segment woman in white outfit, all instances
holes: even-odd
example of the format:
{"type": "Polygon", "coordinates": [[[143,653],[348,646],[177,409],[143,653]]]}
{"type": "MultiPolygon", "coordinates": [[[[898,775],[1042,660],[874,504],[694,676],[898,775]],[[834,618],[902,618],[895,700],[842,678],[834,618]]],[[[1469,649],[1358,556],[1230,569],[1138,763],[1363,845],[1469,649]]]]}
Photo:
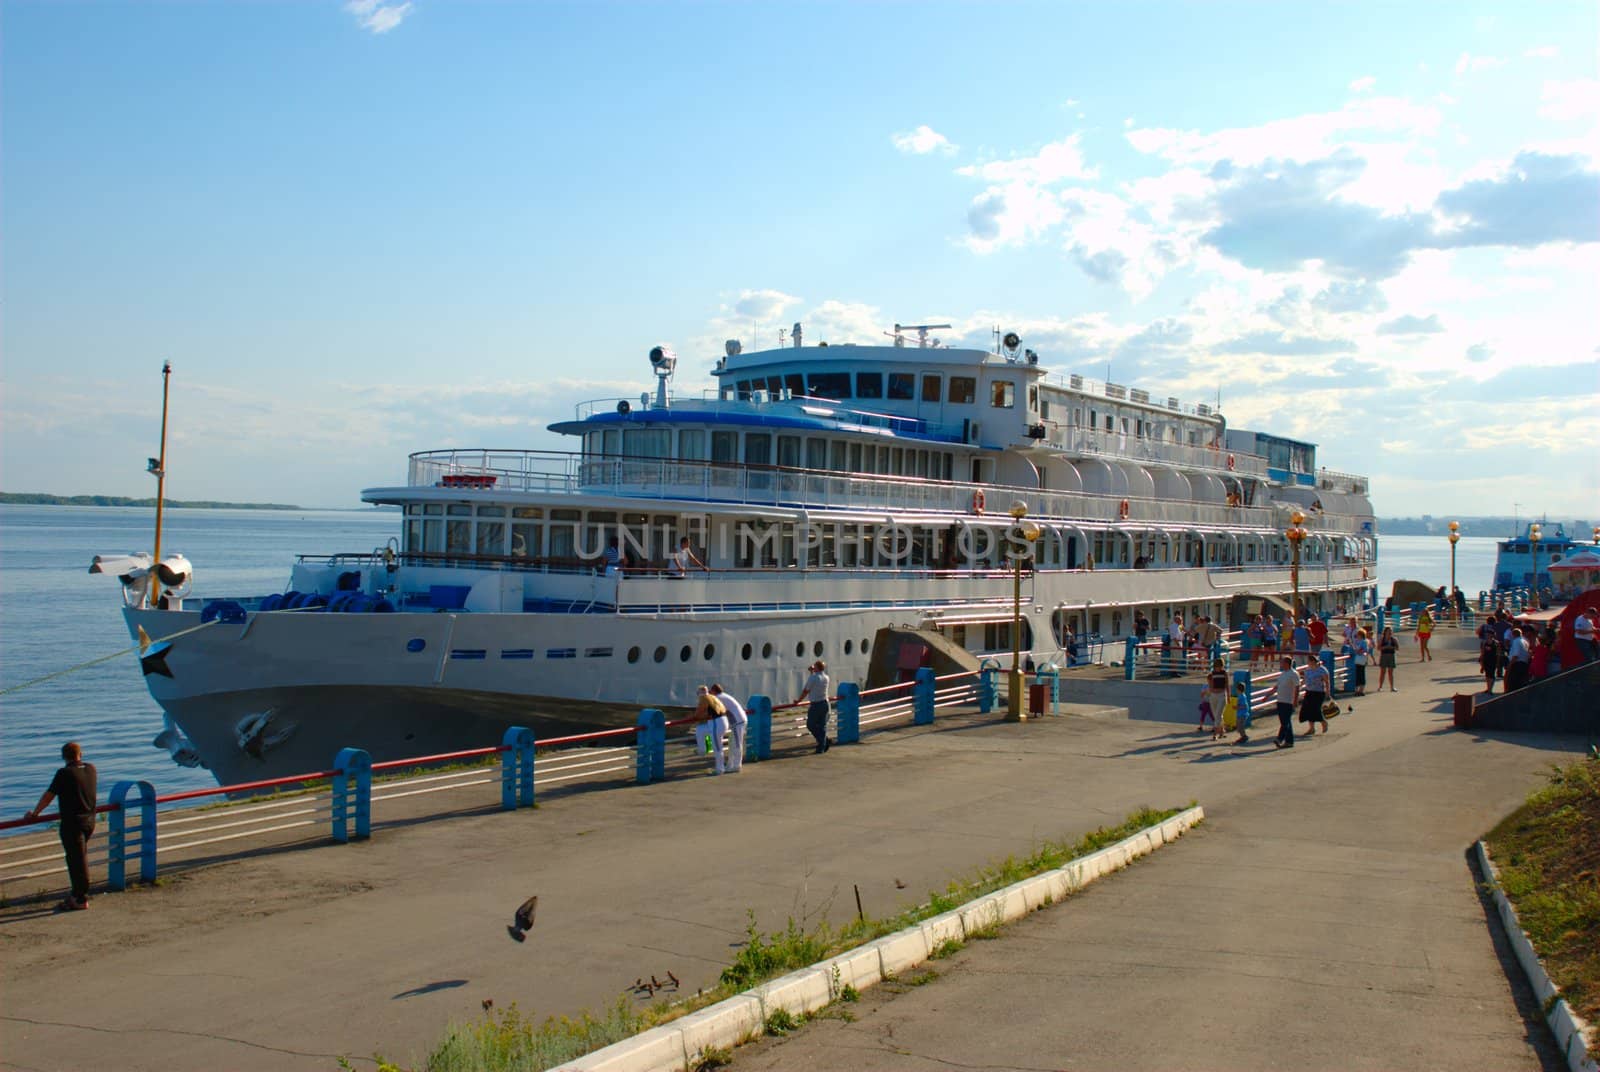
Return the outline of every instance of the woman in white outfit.
{"type": "Polygon", "coordinates": [[[709,691],[712,695],[721,701],[725,708],[731,734],[725,768],[726,772],[739,772],[742,768],[742,761],[745,749],[745,741],[748,716],[740,701],[725,692],[720,684],[712,684],[709,691]]]}

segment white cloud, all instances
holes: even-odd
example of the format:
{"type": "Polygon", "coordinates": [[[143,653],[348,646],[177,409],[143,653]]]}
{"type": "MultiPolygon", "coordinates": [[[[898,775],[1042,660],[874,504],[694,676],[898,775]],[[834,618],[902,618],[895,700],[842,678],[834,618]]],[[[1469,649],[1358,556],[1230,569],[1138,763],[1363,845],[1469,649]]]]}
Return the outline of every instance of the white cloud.
{"type": "Polygon", "coordinates": [[[1033,155],[966,166],[957,169],[957,174],[994,183],[1017,182],[1046,185],[1069,179],[1090,179],[1097,176],[1097,170],[1087,165],[1080,147],[1080,136],[1075,134],[1060,141],[1046,144],[1033,155]]]}
{"type": "Polygon", "coordinates": [[[413,3],[408,0],[399,3],[385,2],[381,0],[346,0],[344,7],[346,11],[354,16],[362,28],[379,35],[389,32],[398,26],[412,11],[413,3]]]}
{"type": "Polygon", "coordinates": [[[1507,63],[1506,59],[1490,56],[1474,56],[1464,51],[1457,60],[1454,70],[1457,75],[1472,73],[1477,73],[1502,67],[1507,63]]]}
{"type": "Polygon", "coordinates": [[[1554,46],[1542,46],[1525,50],[1522,55],[1526,58],[1553,58],[1558,55],[1558,49],[1554,46]]]}
{"type": "Polygon", "coordinates": [[[1358,93],[1363,93],[1371,91],[1376,84],[1376,78],[1372,76],[1364,76],[1351,81],[1348,87],[1350,91],[1358,93]]]}
{"type": "Polygon", "coordinates": [[[1236,165],[1254,165],[1269,159],[1303,161],[1322,159],[1353,140],[1373,141],[1426,138],[1438,133],[1443,117],[1437,108],[1396,97],[1369,97],[1350,102],[1337,111],[1310,114],[1269,121],[1252,127],[1228,128],[1210,133],[1166,128],[1139,128],[1128,131],[1127,140],[1138,152],[1162,157],[1176,164],[1204,165],[1226,160],[1236,165]]]}
{"type": "Polygon", "coordinates": [[[925,155],[936,151],[948,155],[957,151],[958,147],[952,143],[944,136],[926,125],[921,125],[909,132],[891,134],[891,141],[895,148],[904,154],[925,155]]]}
{"type": "Polygon", "coordinates": [[[1022,244],[1038,237],[1065,219],[1065,210],[1058,195],[1037,185],[1021,181],[990,187],[973,199],[968,210],[969,235],[967,241],[968,247],[978,252],[986,253],[1000,247],[1022,244]]]}
{"type": "Polygon", "coordinates": [[[786,309],[800,302],[800,298],[773,289],[747,290],[741,292],[732,309],[734,314],[745,319],[758,321],[782,317],[786,309]]]}
{"type": "Polygon", "coordinates": [[[1600,116],[1600,79],[1579,78],[1566,81],[1547,80],[1542,85],[1539,115],[1544,118],[1559,120],[1577,120],[1600,116]]]}

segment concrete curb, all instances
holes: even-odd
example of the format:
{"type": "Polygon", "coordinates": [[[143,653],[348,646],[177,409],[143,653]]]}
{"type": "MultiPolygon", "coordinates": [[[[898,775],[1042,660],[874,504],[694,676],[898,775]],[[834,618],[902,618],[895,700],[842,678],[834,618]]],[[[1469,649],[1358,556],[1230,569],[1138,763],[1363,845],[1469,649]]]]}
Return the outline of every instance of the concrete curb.
{"type": "Polygon", "coordinates": [[[922,963],[945,941],[960,941],[1055,902],[1171,842],[1204,819],[1203,807],[1196,806],[1055,870],[1026,879],[820,963],[789,974],[698,1011],[558,1066],[558,1072],[679,1072],[693,1068],[708,1049],[732,1049],[765,1033],[765,1019],[781,1008],[798,1017],[813,1013],[834,1001],[845,985],[860,991],[922,963]]]}
{"type": "Polygon", "coordinates": [[[1491,859],[1484,843],[1480,840],[1474,846],[1482,872],[1488,878],[1492,895],[1510,943],[1544,1013],[1544,1017],[1562,1051],[1571,1072],[1596,1072],[1600,1067],[1588,1054],[1588,1025],[1574,1013],[1551,980],[1521,925],[1515,909],[1502,891],[1498,871],[1491,859]]]}

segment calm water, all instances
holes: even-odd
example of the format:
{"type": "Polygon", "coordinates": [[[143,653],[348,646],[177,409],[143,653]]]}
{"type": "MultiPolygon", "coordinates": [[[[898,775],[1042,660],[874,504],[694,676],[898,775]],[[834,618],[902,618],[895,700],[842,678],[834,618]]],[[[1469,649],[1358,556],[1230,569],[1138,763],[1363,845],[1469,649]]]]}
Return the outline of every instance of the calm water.
{"type": "MultiPolygon", "coordinates": [[[[87,575],[87,564],[95,553],[122,553],[151,547],[152,510],[127,508],[0,506],[0,687],[13,685],[127,647],[117,582],[113,577],[87,575]]],[[[0,698],[0,815],[14,817],[34,802],[58,763],[61,742],[75,737],[99,769],[104,790],[120,778],[147,778],[163,793],[215,784],[208,771],[178,767],[149,743],[164,725],[159,707],[148,697],[134,655],[127,655],[0,698]]],[[[177,510],[169,513],[163,549],[186,554],[196,565],[195,595],[215,597],[283,591],[294,555],[370,551],[399,531],[399,515],[378,512],[177,510]]],[[[1386,595],[1392,580],[1403,577],[1437,586],[1449,582],[1449,545],[1442,537],[1385,537],[1381,544],[1380,593],[1386,595]]],[[[1488,586],[1493,570],[1495,539],[1467,536],[1458,544],[1457,581],[1470,595],[1488,586]]]]}
{"type": "MultiPolygon", "coordinates": [[[[92,555],[151,549],[154,511],[134,508],[0,506],[0,686],[10,686],[129,646],[121,615],[120,585],[114,577],[86,573],[92,555]]],[[[145,689],[135,656],[127,655],[0,698],[0,815],[16,817],[35,802],[59,762],[60,743],[77,738],[100,773],[103,795],[118,778],[144,778],[164,793],[216,784],[207,770],[180,768],[149,743],[163,726],[162,712],[145,689]]],[[[184,510],[168,511],[162,550],[186,554],[196,566],[195,594],[207,597],[285,590],[296,553],[369,552],[399,531],[399,514],[368,511],[184,510]]]]}

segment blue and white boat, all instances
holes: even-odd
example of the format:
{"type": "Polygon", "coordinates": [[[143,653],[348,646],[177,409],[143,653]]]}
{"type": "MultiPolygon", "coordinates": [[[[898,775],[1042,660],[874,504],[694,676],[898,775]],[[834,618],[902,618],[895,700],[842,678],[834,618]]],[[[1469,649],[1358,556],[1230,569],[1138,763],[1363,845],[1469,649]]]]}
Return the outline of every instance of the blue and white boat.
{"type": "Polygon", "coordinates": [[[175,756],[198,757],[225,783],[324,768],[339,746],[362,746],[380,760],[495,743],[505,726],[530,723],[542,734],[633,723],[641,706],[690,706],[698,684],[715,680],[737,695],[793,696],[810,661],[825,658],[836,680],[865,681],[877,631],[886,627],[933,629],[976,655],[1012,649],[1013,554],[1024,558],[1020,646],[1036,663],[1063,662],[1066,631],[1120,641],[1142,608],[1159,631],[1177,614],[1225,620],[1234,598],[1248,593],[1288,601],[1295,582],[1285,529],[1295,511],[1307,515],[1297,584],[1312,609],[1358,606],[1371,597],[1378,542],[1366,478],[1317,468],[1314,444],[1231,427],[1215,407],[1076,375],[1054,376],[1011,334],[989,351],[940,346],[925,329],[895,329],[893,345],[802,345],[799,324],[789,346],[749,353],[730,340],[704,396],[673,396],[674,355],[662,346],[651,351],[655,392],[585,403],[552,430],[574,438],[571,452],[492,448],[428,450],[411,455],[405,482],[365,489],[364,501],[401,510],[397,537],[367,554],[302,555],[282,592],[208,599],[180,585],[158,610],[142,582],[125,587],[129,633],[170,638],[145,681],[176,729],[162,738],[175,756]],[[691,556],[685,571],[673,559],[685,539],[691,556]]]}
{"type": "Polygon", "coordinates": [[[1525,524],[1521,533],[1498,543],[1494,575],[1494,589],[1537,587],[1540,591],[1557,590],[1548,568],[1576,552],[1589,549],[1594,546],[1568,536],[1563,523],[1531,522],[1525,524]],[[1539,531],[1539,538],[1536,542],[1533,537],[1536,525],[1539,531]]]}

